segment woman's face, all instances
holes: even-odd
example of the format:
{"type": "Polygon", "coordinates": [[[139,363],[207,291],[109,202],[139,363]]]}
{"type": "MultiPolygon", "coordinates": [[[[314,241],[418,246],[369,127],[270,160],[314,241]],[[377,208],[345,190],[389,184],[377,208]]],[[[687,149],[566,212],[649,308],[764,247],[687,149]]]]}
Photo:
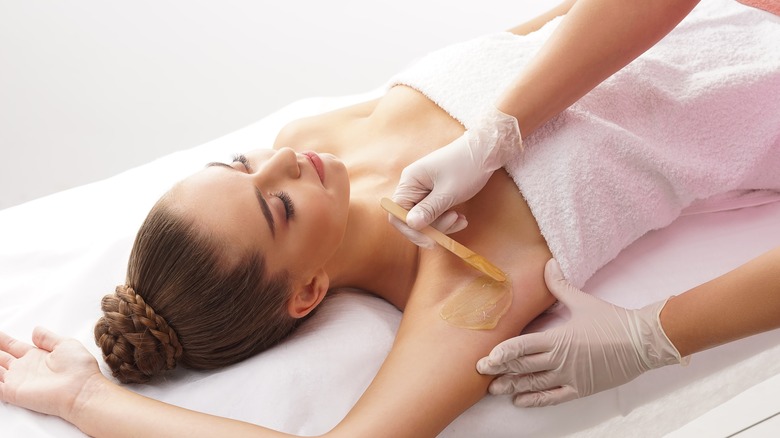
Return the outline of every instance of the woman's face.
{"type": "Polygon", "coordinates": [[[231,163],[211,163],[204,169],[178,183],[171,191],[172,207],[179,209],[213,236],[233,247],[244,249],[260,249],[265,256],[268,269],[272,272],[287,270],[292,277],[303,280],[325,264],[333,255],[345,234],[349,202],[349,182],[345,165],[330,154],[299,153],[287,148],[278,150],[259,149],[239,156],[231,163]]]}

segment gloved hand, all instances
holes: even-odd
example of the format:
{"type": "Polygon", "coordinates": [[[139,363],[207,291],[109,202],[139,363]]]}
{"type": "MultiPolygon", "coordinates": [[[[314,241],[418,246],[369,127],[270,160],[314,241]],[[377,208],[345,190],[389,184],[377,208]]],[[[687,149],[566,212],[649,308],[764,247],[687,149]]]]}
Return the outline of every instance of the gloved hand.
{"type": "Polygon", "coordinates": [[[625,309],[608,303],[585,293],[570,285],[564,278],[557,261],[552,259],[546,264],[544,276],[547,286],[556,298],[571,310],[572,318],[564,324],[543,332],[524,335],[507,340],[495,347],[488,356],[477,361],[477,369],[480,373],[494,375],[504,374],[493,381],[489,388],[490,394],[515,394],[514,401],[515,406],[529,407],[553,405],[622,385],[648,370],[671,364],[681,363],[680,354],[664,333],[658,316],[666,300],[635,310],[625,309]]]}
{"type": "Polygon", "coordinates": [[[426,247],[433,247],[433,241],[417,231],[432,223],[434,227],[446,233],[454,232],[464,228],[467,224],[463,217],[454,212],[442,218],[442,222],[433,222],[453,206],[469,199],[482,189],[494,171],[503,166],[512,155],[513,151],[521,147],[521,136],[516,119],[492,107],[477,125],[449,144],[429,154],[406,167],[401,174],[400,181],[392,197],[394,201],[409,211],[406,224],[398,220],[390,220],[400,231],[416,244],[426,247]]]}

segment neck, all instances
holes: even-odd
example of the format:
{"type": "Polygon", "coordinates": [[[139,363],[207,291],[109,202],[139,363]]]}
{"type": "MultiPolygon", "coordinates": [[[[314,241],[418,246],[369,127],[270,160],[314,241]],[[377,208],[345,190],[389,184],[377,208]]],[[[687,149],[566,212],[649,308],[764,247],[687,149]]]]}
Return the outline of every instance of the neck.
{"type": "Polygon", "coordinates": [[[379,205],[379,198],[372,196],[358,197],[350,199],[350,208],[344,240],[326,267],[330,280],[330,288],[357,288],[377,295],[402,309],[406,300],[405,296],[410,290],[415,278],[418,258],[418,248],[402,236],[387,220],[387,215],[379,205]]]}

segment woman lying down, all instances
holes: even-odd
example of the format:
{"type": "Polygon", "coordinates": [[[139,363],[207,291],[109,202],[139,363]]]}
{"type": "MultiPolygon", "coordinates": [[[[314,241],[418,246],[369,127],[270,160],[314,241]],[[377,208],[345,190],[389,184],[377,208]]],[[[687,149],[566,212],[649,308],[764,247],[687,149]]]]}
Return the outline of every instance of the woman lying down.
{"type": "MultiPolygon", "coordinates": [[[[393,193],[403,167],[458,137],[493,100],[557,25],[557,19],[523,37],[503,32],[438,51],[394,79],[382,98],[291,123],[280,132],[272,150],[247,151],[228,163],[213,163],[177,184],[156,203],[138,233],[128,265],[126,282],[101,301],[104,314],[95,327],[95,337],[114,376],[122,382],[147,382],[178,366],[212,370],[250,357],[282,341],[335,289],[350,287],[380,296],[404,312],[393,348],[368,389],[344,419],[327,436],[434,436],[484,395],[491,378],[477,374],[474,364],[498,343],[516,334],[554,302],[543,280],[544,265],[554,255],[574,284],[580,286],[592,273],[646,231],[669,224],[690,202],[725,191],[779,187],[778,120],[760,116],[777,95],[778,68],[753,68],[775,50],[771,39],[763,42],[745,21],[753,11],[726,1],[703,2],[669,37],[526,140],[524,152],[504,171],[496,172],[479,195],[456,208],[469,218],[469,226],[452,237],[495,263],[507,276],[505,283],[489,280],[444,249],[420,250],[392,227],[378,200],[393,193]],[[718,61],[724,43],[750,45],[726,65],[718,61]],[[493,297],[497,307],[484,312],[473,295],[493,297]],[[695,50],[697,57],[668,58],[686,50],[695,50]],[[703,38],[716,26],[721,39],[703,38]],[[725,14],[739,18],[723,26],[725,14]]],[[[0,361],[2,400],[63,418],[91,436],[289,436],[255,425],[199,413],[140,396],[103,376],[94,358],[78,343],[37,328],[32,337],[37,348],[2,335],[0,361]]]]}

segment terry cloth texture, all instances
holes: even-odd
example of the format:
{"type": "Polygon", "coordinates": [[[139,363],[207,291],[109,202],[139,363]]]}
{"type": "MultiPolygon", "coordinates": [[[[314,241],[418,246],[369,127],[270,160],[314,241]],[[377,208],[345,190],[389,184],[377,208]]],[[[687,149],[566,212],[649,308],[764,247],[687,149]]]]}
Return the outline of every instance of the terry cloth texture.
{"type": "MultiPolygon", "coordinates": [[[[780,44],[780,17],[728,0],[701,1],[688,17],[663,40],[524,140],[525,148],[506,167],[526,199],[553,254],[571,283],[581,287],[595,272],[641,235],[669,224],[689,205],[727,192],[750,193],[754,190],[780,190],[780,44]]],[[[559,17],[528,36],[497,33],[435,51],[390,80],[389,86],[401,84],[418,89],[468,129],[519,73],[561,21],[559,17]]]]}

